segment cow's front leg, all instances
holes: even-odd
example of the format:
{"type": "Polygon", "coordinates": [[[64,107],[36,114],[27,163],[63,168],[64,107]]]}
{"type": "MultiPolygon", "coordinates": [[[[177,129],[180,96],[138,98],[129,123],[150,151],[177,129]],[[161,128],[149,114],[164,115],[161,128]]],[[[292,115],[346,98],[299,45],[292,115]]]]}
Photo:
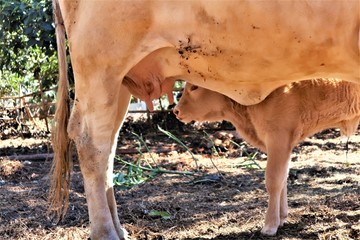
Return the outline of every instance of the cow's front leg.
{"type": "Polygon", "coordinates": [[[266,183],[266,187],[269,195],[268,207],[265,218],[265,224],[261,232],[265,235],[275,235],[279,226],[281,225],[281,219],[285,213],[285,211],[287,216],[287,202],[285,206],[283,201],[287,201],[286,192],[286,183],[288,171],[288,163],[290,155],[291,149],[285,136],[277,137],[278,138],[273,138],[267,141],[267,150],[268,156],[265,179],[266,183]],[[278,139],[281,139],[285,142],[279,142],[278,139]]]}
{"type": "Polygon", "coordinates": [[[74,106],[68,128],[69,134],[76,144],[78,152],[81,170],[83,176],[90,220],[91,236],[91,240],[97,240],[101,239],[112,240],[127,239],[127,232],[121,227],[117,212],[112,181],[113,164],[113,160],[118,133],[129,103],[130,95],[126,88],[121,88],[120,84],[111,84],[108,88],[104,88],[101,81],[99,86],[94,81],[90,87],[90,83],[82,92],[78,90],[74,106]]]}

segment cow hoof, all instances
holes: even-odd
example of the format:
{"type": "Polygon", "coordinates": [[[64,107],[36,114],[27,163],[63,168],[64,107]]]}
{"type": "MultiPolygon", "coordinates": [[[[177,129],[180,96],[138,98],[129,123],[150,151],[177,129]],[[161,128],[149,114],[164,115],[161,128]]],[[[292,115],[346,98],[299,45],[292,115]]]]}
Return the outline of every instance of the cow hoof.
{"type": "Polygon", "coordinates": [[[286,218],[281,218],[280,221],[280,225],[278,225],[282,227],[284,224],[286,220],[286,218]]]}
{"type": "Polygon", "coordinates": [[[264,235],[268,236],[272,236],[276,235],[277,229],[276,227],[266,227],[266,226],[261,230],[261,234],[264,235]]]}
{"type": "Polygon", "coordinates": [[[120,239],[121,240],[129,240],[130,239],[128,233],[125,228],[121,228],[120,239]]]}

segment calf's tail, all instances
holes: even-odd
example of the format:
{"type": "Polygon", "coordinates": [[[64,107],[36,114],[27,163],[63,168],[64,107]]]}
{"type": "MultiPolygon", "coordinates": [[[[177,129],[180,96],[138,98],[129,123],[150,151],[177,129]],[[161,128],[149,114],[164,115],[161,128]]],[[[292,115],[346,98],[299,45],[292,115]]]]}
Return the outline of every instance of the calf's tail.
{"type": "Polygon", "coordinates": [[[54,153],[54,156],[50,174],[51,174],[51,184],[48,198],[49,204],[48,214],[55,214],[58,219],[63,218],[68,208],[68,202],[70,182],[70,172],[72,163],[72,159],[70,147],[70,140],[67,132],[67,128],[70,112],[69,100],[70,102],[68,91],[69,91],[67,71],[65,36],[65,29],[63,19],[59,5],[58,0],[53,0],[53,7],[56,35],[59,70],[59,74],[56,109],[53,128],[52,131],[52,145],[54,153]]]}

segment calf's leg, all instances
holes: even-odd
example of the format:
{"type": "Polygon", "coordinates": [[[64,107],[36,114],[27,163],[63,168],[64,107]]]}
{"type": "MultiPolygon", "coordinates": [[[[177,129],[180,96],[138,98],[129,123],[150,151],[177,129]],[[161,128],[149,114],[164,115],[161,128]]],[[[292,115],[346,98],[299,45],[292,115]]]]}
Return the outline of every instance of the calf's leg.
{"type": "Polygon", "coordinates": [[[91,240],[112,240],[127,239],[127,232],[121,227],[117,213],[112,182],[113,160],[119,129],[127,109],[130,98],[130,94],[126,88],[121,86],[121,81],[111,81],[111,77],[103,73],[98,73],[92,77],[93,81],[82,81],[82,77],[78,75],[76,89],[76,97],[68,128],[69,135],[74,141],[77,147],[81,170],[83,176],[90,220],[91,236],[91,240]]]}
{"type": "Polygon", "coordinates": [[[266,183],[266,187],[269,195],[268,207],[265,218],[265,223],[263,228],[261,232],[265,235],[275,235],[279,226],[284,223],[281,219],[285,220],[287,213],[287,200],[286,193],[287,195],[286,185],[288,169],[288,164],[290,156],[291,149],[286,138],[286,133],[284,135],[269,139],[266,143],[267,152],[268,156],[265,179],[266,183]],[[279,142],[278,139],[282,139],[283,142],[279,142]]]}

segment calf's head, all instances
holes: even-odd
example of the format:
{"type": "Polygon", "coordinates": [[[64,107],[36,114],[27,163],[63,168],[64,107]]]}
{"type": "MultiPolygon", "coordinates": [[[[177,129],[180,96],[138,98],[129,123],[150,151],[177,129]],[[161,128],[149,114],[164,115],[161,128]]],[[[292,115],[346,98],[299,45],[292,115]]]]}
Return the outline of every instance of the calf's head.
{"type": "Polygon", "coordinates": [[[225,119],[225,114],[231,105],[231,100],[227,97],[219,93],[197,86],[187,82],[182,95],[178,104],[174,109],[174,113],[179,120],[185,123],[193,121],[216,121],[225,119]]]}

